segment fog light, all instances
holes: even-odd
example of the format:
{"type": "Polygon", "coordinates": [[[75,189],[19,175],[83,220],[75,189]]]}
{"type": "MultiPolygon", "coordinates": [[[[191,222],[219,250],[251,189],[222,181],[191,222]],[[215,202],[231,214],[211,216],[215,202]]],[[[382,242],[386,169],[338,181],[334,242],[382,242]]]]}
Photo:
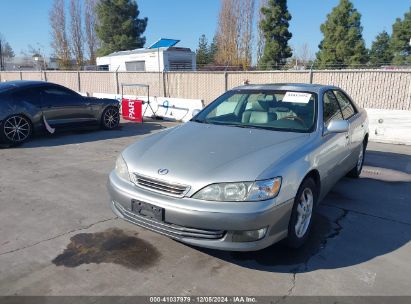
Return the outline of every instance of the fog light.
{"type": "Polygon", "coordinates": [[[256,241],[262,239],[265,235],[267,231],[267,227],[258,230],[242,231],[234,231],[232,234],[232,241],[235,242],[249,242],[256,241]]]}

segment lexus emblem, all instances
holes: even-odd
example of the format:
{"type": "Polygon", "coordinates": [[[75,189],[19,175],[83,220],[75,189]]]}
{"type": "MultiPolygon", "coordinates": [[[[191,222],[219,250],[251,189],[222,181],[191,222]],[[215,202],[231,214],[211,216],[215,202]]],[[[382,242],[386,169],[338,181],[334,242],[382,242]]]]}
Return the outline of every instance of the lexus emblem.
{"type": "Polygon", "coordinates": [[[169,170],[167,169],[159,169],[158,172],[159,175],[167,175],[169,172],[169,170]]]}

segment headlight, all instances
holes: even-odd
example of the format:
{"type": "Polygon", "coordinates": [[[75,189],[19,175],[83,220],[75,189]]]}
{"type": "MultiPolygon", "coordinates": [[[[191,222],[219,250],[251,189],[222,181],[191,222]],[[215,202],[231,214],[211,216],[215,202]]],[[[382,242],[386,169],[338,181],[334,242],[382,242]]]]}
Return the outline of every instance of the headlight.
{"type": "Polygon", "coordinates": [[[210,185],[197,192],[192,198],[209,201],[226,201],[230,202],[247,201],[260,201],[269,199],[277,196],[281,187],[281,176],[273,179],[261,181],[251,182],[225,183],[215,184],[210,185]]]}
{"type": "Polygon", "coordinates": [[[130,177],[127,165],[123,158],[121,154],[120,154],[117,159],[116,161],[115,170],[116,173],[119,177],[128,181],[130,181],[130,177]]]}

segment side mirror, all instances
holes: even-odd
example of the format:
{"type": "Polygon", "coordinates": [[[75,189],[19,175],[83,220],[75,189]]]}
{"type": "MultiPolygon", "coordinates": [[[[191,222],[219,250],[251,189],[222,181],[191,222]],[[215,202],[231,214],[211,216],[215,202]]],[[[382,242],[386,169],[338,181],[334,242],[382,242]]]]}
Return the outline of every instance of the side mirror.
{"type": "Polygon", "coordinates": [[[197,109],[194,109],[192,112],[192,117],[194,117],[202,110],[197,109]]]}
{"type": "Polygon", "coordinates": [[[331,120],[328,125],[325,129],[324,135],[335,133],[344,133],[349,131],[349,125],[347,121],[343,120],[331,120]]]}

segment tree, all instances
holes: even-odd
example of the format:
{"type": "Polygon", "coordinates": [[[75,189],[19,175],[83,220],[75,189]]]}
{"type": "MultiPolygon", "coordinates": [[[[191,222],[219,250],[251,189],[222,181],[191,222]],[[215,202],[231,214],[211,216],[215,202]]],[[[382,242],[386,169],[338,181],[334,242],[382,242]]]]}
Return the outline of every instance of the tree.
{"type": "Polygon", "coordinates": [[[219,15],[218,24],[218,28],[216,38],[215,60],[217,64],[229,66],[241,66],[245,69],[251,65],[252,54],[253,24],[255,0],[222,0],[222,3],[219,15]]]}
{"type": "Polygon", "coordinates": [[[13,50],[9,43],[5,40],[1,34],[0,35],[0,70],[3,70],[5,67],[5,63],[11,60],[15,55],[13,50]]]}
{"type": "Polygon", "coordinates": [[[115,52],[139,48],[143,47],[146,41],[146,38],[142,36],[147,26],[148,20],[147,18],[139,19],[138,17],[140,13],[137,3],[133,0],[102,0],[96,5],[96,10],[99,22],[96,27],[97,36],[98,36],[101,42],[101,48],[97,50],[98,55],[103,56],[115,52]]]}
{"type": "Polygon", "coordinates": [[[312,62],[312,53],[308,44],[309,43],[304,43],[297,49],[293,48],[292,50],[293,54],[293,57],[289,60],[285,66],[286,68],[293,69],[302,69],[311,68],[312,62]]]}
{"type": "Polygon", "coordinates": [[[257,47],[256,54],[257,58],[257,63],[258,65],[263,55],[264,50],[265,46],[265,40],[264,33],[260,25],[261,21],[262,19],[263,21],[264,16],[262,12],[262,8],[267,6],[268,4],[268,0],[259,0],[258,18],[257,25],[258,23],[257,40],[257,47]]]}
{"type": "Polygon", "coordinates": [[[259,63],[260,68],[265,69],[269,69],[278,68],[285,64],[287,58],[292,57],[292,51],[288,43],[292,36],[292,35],[288,30],[291,17],[287,7],[287,0],[269,0],[267,6],[260,8],[264,18],[260,22],[259,26],[261,27],[265,41],[265,43],[263,55],[259,63]]]}
{"type": "Polygon", "coordinates": [[[317,60],[320,68],[324,68],[330,66],[343,68],[349,66],[354,66],[367,63],[368,59],[368,53],[362,36],[361,15],[354,7],[352,3],[348,0],[340,0],[339,5],[334,8],[331,13],[327,15],[327,19],[325,23],[321,25],[321,32],[323,33],[324,37],[319,46],[319,51],[317,54],[317,60]]]}
{"type": "Polygon", "coordinates": [[[198,48],[196,52],[196,60],[198,65],[202,66],[207,65],[210,61],[209,55],[209,51],[208,42],[206,36],[203,34],[200,38],[198,48]]]}
{"type": "Polygon", "coordinates": [[[98,0],[85,0],[84,20],[85,24],[85,32],[86,44],[88,52],[89,58],[89,65],[96,65],[96,51],[99,45],[99,41],[96,32],[97,19],[96,12],[96,7],[98,0]]]}
{"type": "Polygon", "coordinates": [[[213,63],[215,62],[215,58],[218,51],[218,49],[217,36],[215,35],[209,47],[209,63],[213,63]]]}
{"type": "Polygon", "coordinates": [[[253,47],[252,49],[253,41],[253,29],[255,9],[255,0],[237,0],[238,10],[237,16],[238,20],[237,25],[238,25],[239,43],[238,52],[239,50],[239,63],[242,65],[243,69],[248,69],[251,65],[252,61],[252,57],[253,47]]]}
{"type": "Polygon", "coordinates": [[[83,42],[82,19],[81,8],[79,0],[70,0],[70,12],[71,22],[70,26],[71,36],[71,42],[72,52],[74,56],[76,61],[77,67],[82,67],[84,62],[84,54],[83,56],[84,49],[83,42]]]}
{"type": "Polygon", "coordinates": [[[52,41],[51,45],[54,50],[54,53],[57,58],[60,67],[66,69],[70,67],[71,63],[69,42],[67,38],[66,28],[65,9],[65,0],[55,0],[49,14],[49,18],[52,31],[52,41]]]}
{"type": "Polygon", "coordinates": [[[3,58],[8,60],[16,56],[12,48],[8,42],[3,38],[1,34],[0,33],[0,38],[1,50],[1,54],[3,57],[3,58]]]}
{"type": "Polygon", "coordinates": [[[370,52],[370,63],[375,66],[387,65],[390,64],[393,58],[394,57],[390,47],[390,38],[389,34],[385,31],[384,31],[377,35],[372,45],[370,52]]]}
{"type": "Polygon", "coordinates": [[[216,63],[220,65],[233,66],[238,64],[238,24],[238,19],[236,15],[237,12],[235,8],[236,6],[236,0],[222,0],[219,14],[218,23],[218,28],[216,36],[217,42],[217,52],[215,58],[216,63]]]}
{"type": "Polygon", "coordinates": [[[403,19],[397,18],[393,26],[393,30],[391,40],[391,49],[393,53],[394,57],[393,59],[393,63],[398,65],[405,64],[411,64],[411,44],[410,46],[411,40],[411,7],[410,10],[405,14],[403,19]]]}

